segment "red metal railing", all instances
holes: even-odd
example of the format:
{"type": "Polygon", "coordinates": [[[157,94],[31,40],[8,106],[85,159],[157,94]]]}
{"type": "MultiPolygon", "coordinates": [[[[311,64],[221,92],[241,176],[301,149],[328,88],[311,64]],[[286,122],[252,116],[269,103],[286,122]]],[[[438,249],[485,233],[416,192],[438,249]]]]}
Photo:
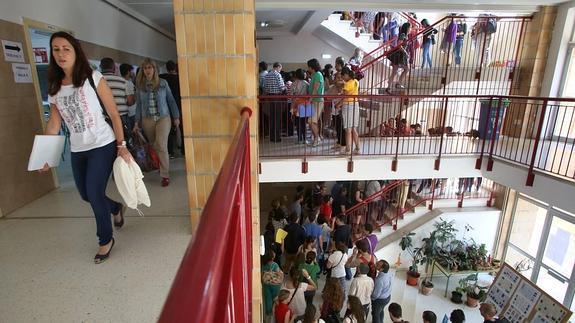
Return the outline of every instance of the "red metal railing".
{"type": "Polygon", "coordinates": [[[243,108],[241,121],[213,188],[204,209],[197,229],[189,245],[173,283],[160,317],[159,322],[238,322],[247,323],[252,321],[251,305],[252,301],[252,244],[251,223],[250,141],[249,124],[250,108],[243,108]]]}
{"type": "Polygon", "coordinates": [[[381,190],[366,198],[361,202],[346,210],[345,214],[347,217],[348,224],[350,224],[352,228],[352,232],[356,235],[362,232],[362,228],[365,223],[372,223],[376,228],[387,224],[391,224],[396,219],[387,213],[388,204],[387,201],[390,195],[403,182],[402,180],[398,180],[392,182],[381,189],[381,190]]]}
{"type": "Polygon", "coordinates": [[[314,145],[314,139],[309,128],[309,118],[292,116],[289,111],[290,102],[296,99],[310,100],[316,96],[260,96],[262,104],[260,123],[260,156],[265,158],[290,157],[303,158],[302,171],[307,172],[307,158],[314,156],[341,156],[349,158],[348,172],[353,172],[353,161],[358,155],[381,156],[392,156],[396,161],[399,156],[416,155],[435,156],[435,168],[439,169],[442,155],[473,155],[479,157],[476,167],[480,168],[483,157],[488,159],[487,170],[491,170],[494,158],[504,159],[527,166],[529,170],[528,186],[532,184],[534,171],[539,170],[575,180],[575,148],[573,141],[575,134],[575,99],[563,98],[547,98],[489,95],[360,95],[355,96],[322,96],[326,101],[319,130],[324,139],[314,145]],[[332,148],[342,137],[345,132],[338,116],[332,118],[330,105],[346,98],[353,98],[359,102],[348,115],[348,122],[356,122],[360,137],[358,146],[352,139],[347,146],[348,151],[332,148]],[[271,141],[265,138],[269,133],[271,141]]]}
{"type": "Polygon", "coordinates": [[[352,227],[352,231],[355,241],[364,238],[366,234],[363,229],[364,223],[371,223],[375,229],[387,225],[392,225],[395,231],[398,227],[398,222],[420,205],[427,204],[429,210],[433,210],[434,202],[438,200],[454,200],[452,207],[463,207],[465,199],[469,200],[474,199],[485,200],[486,206],[491,207],[497,192],[493,181],[479,177],[475,178],[430,179],[414,180],[397,180],[386,185],[378,192],[368,197],[345,212],[347,223],[352,227]],[[404,187],[408,189],[401,192],[404,187]]]}

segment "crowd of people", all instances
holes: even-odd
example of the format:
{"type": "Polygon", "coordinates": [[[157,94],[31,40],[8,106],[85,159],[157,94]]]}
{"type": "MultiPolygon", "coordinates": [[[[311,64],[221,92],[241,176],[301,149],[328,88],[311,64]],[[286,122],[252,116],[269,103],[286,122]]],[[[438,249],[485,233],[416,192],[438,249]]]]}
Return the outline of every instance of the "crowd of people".
{"type": "MultiPolygon", "coordinates": [[[[272,201],[264,232],[265,254],[262,258],[262,280],[266,322],[365,322],[370,316],[373,322],[383,322],[385,306],[393,322],[403,322],[401,304],[391,303],[392,282],[394,274],[388,262],[375,256],[378,240],[372,223],[363,223],[362,239],[355,239],[350,221],[344,212],[384,188],[387,182],[369,181],[367,183],[351,182],[336,182],[329,193],[325,182],[318,182],[309,187],[298,185],[291,201],[285,195],[272,201]],[[321,293],[321,302],[314,302],[315,295],[321,293]],[[325,279],[324,287],[320,290],[319,279],[325,279]]],[[[415,182],[405,181],[406,185],[398,187],[391,197],[398,200],[407,198],[411,185],[415,189],[415,182]]],[[[495,315],[490,304],[484,304],[481,311],[486,313],[486,322],[500,322],[491,320],[495,315]]],[[[424,311],[422,315],[422,322],[434,323],[438,320],[432,311],[424,311]]],[[[465,317],[461,309],[451,312],[451,322],[464,322],[465,317]]],[[[462,179],[460,189],[467,189],[474,179],[462,179]]],[[[423,180],[418,189],[419,193],[429,185],[430,181],[423,180]]],[[[382,203],[387,203],[384,197],[382,203]]]]}
{"type": "Polygon", "coordinates": [[[361,63],[362,52],[358,48],[347,62],[341,57],[336,58],[334,67],[328,63],[323,69],[317,59],[310,59],[307,63],[307,70],[300,69],[290,72],[283,72],[281,64],[277,62],[273,64],[273,68],[268,71],[268,65],[263,61],[259,63],[259,84],[260,94],[271,96],[285,95],[302,96],[283,100],[279,98],[262,99],[262,114],[260,130],[264,135],[269,134],[271,142],[280,142],[283,130],[287,136],[292,136],[296,130],[298,144],[306,144],[315,147],[324,139],[324,133],[327,128],[333,129],[336,134],[337,141],[333,148],[343,153],[350,152],[352,148],[359,154],[359,106],[357,98],[347,98],[336,100],[327,100],[322,97],[313,97],[327,95],[359,95],[359,84],[354,72],[361,63]],[[308,126],[311,131],[310,141],[308,139],[308,126]]]}

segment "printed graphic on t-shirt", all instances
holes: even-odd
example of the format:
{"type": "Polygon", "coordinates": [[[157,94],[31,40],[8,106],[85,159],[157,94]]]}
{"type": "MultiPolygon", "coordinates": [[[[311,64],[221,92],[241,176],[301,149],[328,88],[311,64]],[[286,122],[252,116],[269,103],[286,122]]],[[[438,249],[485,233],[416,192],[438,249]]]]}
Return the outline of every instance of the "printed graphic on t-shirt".
{"type": "Polygon", "coordinates": [[[78,134],[83,133],[88,129],[95,127],[95,121],[94,116],[90,113],[85,93],[83,88],[74,89],[73,94],[66,96],[66,95],[58,97],[58,102],[57,106],[60,113],[71,133],[75,133],[78,134]]]}

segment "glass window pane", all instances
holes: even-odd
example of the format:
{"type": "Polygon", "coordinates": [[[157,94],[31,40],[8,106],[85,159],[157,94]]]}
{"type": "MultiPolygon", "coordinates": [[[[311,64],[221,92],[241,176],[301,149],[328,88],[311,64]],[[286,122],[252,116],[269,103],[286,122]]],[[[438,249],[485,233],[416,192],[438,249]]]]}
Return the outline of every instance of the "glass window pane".
{"type": "Polygon", "coordinates": [[[543,263],[549,266],[566,277],[570,278],[575,262],[575,225],[569,222],[563,220],[557,217],[554,217],[549,234],[543,259],[543,263]]]}
{"type": "Polygon", "coordinates": [[[541,237],[547,209],[538,206],[529,201],[520,198],[518,201],[514,217],[510,241],[516,246],[525,252],[534,257],[537,255],[537,251],[541,237]]]}
{"type": "Polygon", "coordinates": [[[571,51],[568,58],[568,68],[562,95],[564,97],[575,97],[575,47],[571,47],[570,50],[571,51]]]}
{"type": "Polygon", "coordinates": [[[560,303],[563,303],[567,289],[568,285],[568,281],[563,282],[556,278],[556,274],[550,274],[547,268],[541,267],[537,280],[537,286],[539,287],[560,303]]]}
{"type": "Polygon", "coordinates": [[[505,258],[505,262],[520,272],[524,276],[530,280],[533,268],[533,261],[527,257],[515,250],[514,246],[509,246],[505,258]]]}

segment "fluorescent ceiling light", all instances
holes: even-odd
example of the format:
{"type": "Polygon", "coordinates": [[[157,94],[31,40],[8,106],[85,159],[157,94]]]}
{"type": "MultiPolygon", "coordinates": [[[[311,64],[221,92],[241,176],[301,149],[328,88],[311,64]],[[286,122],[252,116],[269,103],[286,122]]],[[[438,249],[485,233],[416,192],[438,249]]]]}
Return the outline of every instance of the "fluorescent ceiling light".
{"type": "Polygon", "coordinates": [[[332,55],[330,54],[322,54],[322,59],[331,59],[332,57],[332,55]]]}

